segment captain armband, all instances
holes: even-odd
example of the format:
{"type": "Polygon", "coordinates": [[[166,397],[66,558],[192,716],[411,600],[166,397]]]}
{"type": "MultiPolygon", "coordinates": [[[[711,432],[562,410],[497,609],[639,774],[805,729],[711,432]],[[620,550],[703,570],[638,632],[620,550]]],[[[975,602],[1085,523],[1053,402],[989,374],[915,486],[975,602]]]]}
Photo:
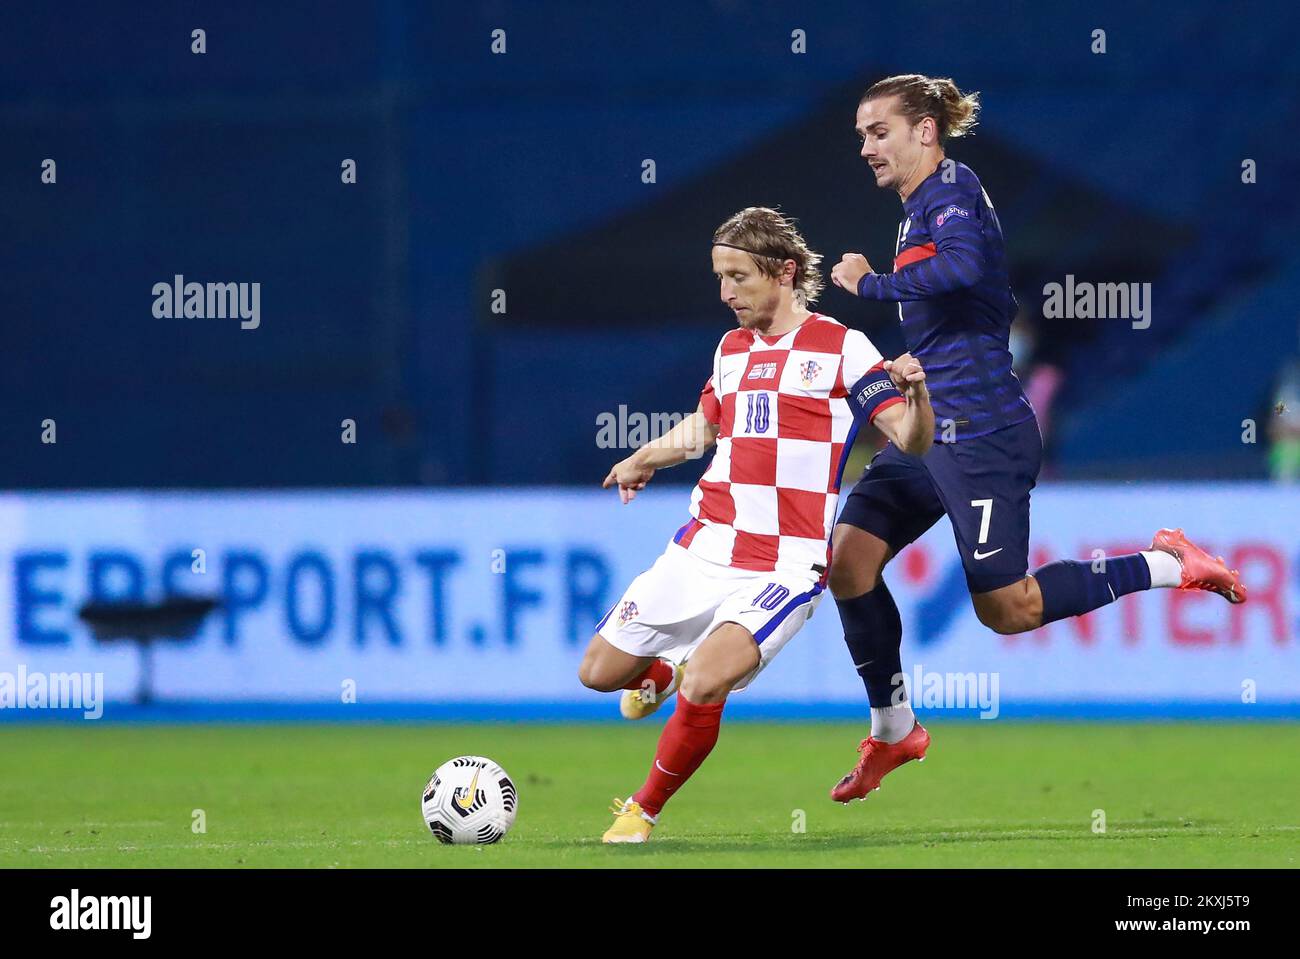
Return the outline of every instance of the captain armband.
{"type": "Polygon", "coordinates": [[[855,418],[861,422],[868,423],[883,409],[898,402],[904,402],[904,397],[894,385],[888,373],[884,370],[882,365],[876,365],[854,384],[850,391],[850,403],[855,418]]]}

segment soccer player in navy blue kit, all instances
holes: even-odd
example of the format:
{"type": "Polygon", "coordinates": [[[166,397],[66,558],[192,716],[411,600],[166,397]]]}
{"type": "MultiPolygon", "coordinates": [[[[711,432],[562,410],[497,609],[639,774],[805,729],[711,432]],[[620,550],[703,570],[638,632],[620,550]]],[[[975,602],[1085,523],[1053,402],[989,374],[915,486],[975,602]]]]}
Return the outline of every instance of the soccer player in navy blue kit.
{"type": "Polygon", "coordinates": [[[830,581],[853,662],[866,687],[871,708],[871,735],[859,745],[860,761],[831,791],[834,800],[864,799],[894,767],[925,755],[930,736],[916,721],[901,682],[901,621],[881,572],[890,559],[946,514],[950,518],[977,616],[984,625],[1002,634],[1019,633],[1062,618],[1081,615],[1130,593],[1155,587],[1210,590],[1237,604],[1247,598],[1237,572],[1189,542],[1180,530],[1160,529],[1148,551],[1094,561],[1057,561],[1028,574],[1030,495],[1041,465],[1042,443],[1035,415],[1013,371],[1007,336],[1017,308],[1009,283],[1003,237],[996,212],[972,169],[945,157],[944,142],[968,133],[977,120],[978,94],[962,94],[951,80],[904,74],[877,82],[861,97],[855,127],[878,187],[896,190],[904,204],[892,272],[876,272],[860,253],[845,254],[830,274],[835,285],[864,299],[897,302],[907,351],[896,363],[915,357],[926,371],[936,426],[935,445],[922,457],[905,455],[890,443],[876,455],[849,496],[834,531],[830,581]]]}

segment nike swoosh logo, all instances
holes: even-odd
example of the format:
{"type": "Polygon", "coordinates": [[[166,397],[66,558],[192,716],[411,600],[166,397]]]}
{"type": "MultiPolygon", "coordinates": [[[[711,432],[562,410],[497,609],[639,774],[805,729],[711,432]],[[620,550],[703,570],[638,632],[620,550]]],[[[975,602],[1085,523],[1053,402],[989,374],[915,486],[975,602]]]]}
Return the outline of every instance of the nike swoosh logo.
{"type": "Polygon", "coordinates": [[[476,795],[476,788],[478,779],[481,772],[481,768],[477,770],[464,798],[456,797],[455,801],[462,809],[469,809],[473,806],[476,795]]]}
{"type": "Polygon", "coordinates": [[[978,550],[974,551],[974,559],[978,561],[990,557],[1000,552],[1005,548],[998,548],[998,549],[990,551],[986,553],[982,553],[978,550]]]}
{"type": "Polygon", "coordinates": [[[680,778],[680,774],[676,774],[666,770],[659,762],[656,758],[655,763],[656,768],[668,775],[680,778]]]}

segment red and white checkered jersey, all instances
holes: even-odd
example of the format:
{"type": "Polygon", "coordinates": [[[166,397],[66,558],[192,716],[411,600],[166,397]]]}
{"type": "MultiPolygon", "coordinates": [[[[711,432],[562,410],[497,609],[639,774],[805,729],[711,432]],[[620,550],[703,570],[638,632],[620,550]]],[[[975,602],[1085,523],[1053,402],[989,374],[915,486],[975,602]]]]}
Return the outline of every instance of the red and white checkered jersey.
{"type": "MultiPolygon", "coordinates": [[[[691,497],[691,518],[672,540],[704,559],[737,568],[756,571],[787,570],[823,574],[829,563],[829,539],[836,515],[841,475],[857,429],[848,400],[849,389],[883,359],[864,333],[848,329],[833,318],[814,313],[803,324],[780,336],[765,337],[744,329],[733,329],[723,337],[715,353],[713,373],[701,393],[701,406],[708,420],[719,427],[716,452],[691,497]]],[[[901,395],[879,407],[903,401],[901,395]]]]}

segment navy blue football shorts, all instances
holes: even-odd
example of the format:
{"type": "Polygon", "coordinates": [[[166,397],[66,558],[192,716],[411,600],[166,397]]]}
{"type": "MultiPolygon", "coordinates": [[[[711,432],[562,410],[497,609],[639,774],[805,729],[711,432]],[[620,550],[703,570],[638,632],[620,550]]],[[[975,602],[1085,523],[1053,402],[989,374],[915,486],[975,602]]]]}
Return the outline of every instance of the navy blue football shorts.
{"type": "Polygon", "coordinates": [[[1042,460],[1042,439],[1035,417],[991,433],[953,443],[936,442],[923,458],[904,454],[891,443],[876,454],[849,495],[838,521],[873,534],[885,542],[895,554],[922,535],[946,513],[950,519],[971,593],[991,591],[1021,580],[1028,572],[1030,493],[1036,483],[1042,460]]]}

